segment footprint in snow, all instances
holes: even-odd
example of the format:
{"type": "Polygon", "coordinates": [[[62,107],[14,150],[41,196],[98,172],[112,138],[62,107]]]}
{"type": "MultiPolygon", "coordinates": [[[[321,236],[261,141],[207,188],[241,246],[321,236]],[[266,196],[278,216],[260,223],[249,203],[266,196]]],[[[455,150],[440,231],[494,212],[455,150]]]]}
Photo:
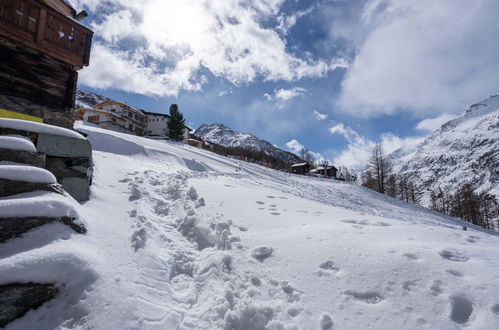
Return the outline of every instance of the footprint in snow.
{"type": "Polygon", "coordinates": [[[366,303],[371,304],[376,304],[382,301],[384,298],[382,295],[377,292],[373,291],[368,291],[362,292],[350,290],[346,290],[343,294],[350,296],[356,300],[366,303]]]}
{"type": "Polygon", "coordinates": [[[319,319],[319,324],[321,328],[321,330],[329,330],[333,328],[333,321],[331,317],[326,313],[322,313],[319,319]]]}
{"type": "Polygon", "coordinates": [[[327,260],[319,265],[319,269],[320,268],[324,270],[332,271],[336,272],[340,270],[339,269],[337,266],[335,266],[333,261],[331,260],[327,260]]]}
{"type": "Polygon", "coordinates": [[[464,324],[468,322],[473,312],[473,306],[472,302],[468,298],[463,295],[454,295],[451,299],[451,304],[452,310],[450,316],[451,320],[459,324],[464,324]]]}
{"type": "Polygon", "coordinates": [[[448,270],[444,270],[448,273],[454,276],[459,277],[463,277],[463,274],[460,272],[456,270],[450,269],[446,269],[448,270]]]}
{"type": "Polygon", "coordinates": [[[270,199],[274,199],[276,197],[274,196],[268,195],[270,196],[265,196],[270,199]]]}
{"type": "Polygon", "coordinates": [[[442,284],[443,284],[442,281],[438,280],[434,280],[432,285],[430,288],[432,292],[433,295],[436,296],[441,295],[439,294],[443,293],[442,284]]]}
{"type": "Polygon", "coordinates": [[[257,204],[264,205],[265,203],[266,202],[260,201],[256,201],[257,204]]]}
{"type": "Polygon", "coordinates": [[[256,259],[261,262],[272,255],[273,251],[273,247],[261,246],[260,247],[256,247],[252,252],[252,256],[256,259]]]}
{"type": "Polygon", "coordinates": [[[450,261],[457,262],[465,262],[469,260],[469,257],[463,252],[453,249],[445,249],[441,251],[440,250],[439,254],[442,258],[450,261]]]}
{"type": "Polygon", "coordinates": [[[269,214],[276,216],[280,215],[280,213],[276,212],[272,212],[269,214]]]}
{"type": "Polygon", "coordinates": [[[417,258],[416,254],[410,253],[404,253],[403,256],[407,258],[409,260],[413,261],[418,260],[418,256],[417,258]]]}

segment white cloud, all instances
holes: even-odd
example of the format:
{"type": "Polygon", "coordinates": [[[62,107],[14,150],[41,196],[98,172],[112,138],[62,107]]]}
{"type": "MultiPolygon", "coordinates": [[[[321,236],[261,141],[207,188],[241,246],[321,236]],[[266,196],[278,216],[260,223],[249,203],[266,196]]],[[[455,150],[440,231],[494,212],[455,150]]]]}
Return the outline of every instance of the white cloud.
{"type": "Polygon", "coordinates": [[[445,113],[437,117],[425,119],[421,121],[417,124],[415,128],[419,130],[428,131],[433,131],[439,128],[445,123],[458,117],[457,115],[456,115],[445,113]]]}
{"type": "Polygon", "coordinates": [[[499,44],[496,39],[499,34],[499,21],[496,16],[499,11],[499,2],[495,0],[471,0],[449,1],[419,0],[369,0],[364,8],[362,17],[364,24],[370,29],[360,29],[366,32],[365,38],[355,37],[360,43],[354,60],[342,83],[342,91],[338,105],[343,109],[353,114],[368,116],[393,113],[402,109],[409,111],[417,111],[419,115],[442,113],[459,113],[470,104],[480,100],[497,90],[499,83],[499,67],[496,62],[499,57],[499,44]]]}
{"type": "Polygon", "coordinates": [[[326,114],[321,113],[315,110],[313,112],[315,116],[316,119],[319,120],[324,120],[328,118],[328,115],[326,114]]]}
{"type": "Polygon", "coordinates": [[[303,145],[299,143],[296,139],[292,139],[292,140],[286,143],[286,147],[290,150],[294,151],[295,153],[299,153],[304,147],[303,145]]]}
{"type": "MultiPolygon", "coordinates": [[[[363,170],[376,144],[376,142],[363,137],[351,128],[346,126],[342,123],[339,123],[330,128],[330,133],[342,135],[348,142],[347,146],[334,160],[334,164],[347,166],[357,172],[363,170]]],[[[387,155],[401,148],[408,150],[415,148],[420,143],[423,141],[424,137],[411,137],[401,138],[390,133],[385,133],[380,136],[380,141],[382,143],[385,154],[387,155]]]]}
{"type": "Polygon", "coordinates": [[[199,90],[205,82],[199,74],[199,69],[208,69],[213,75],[226,79],[236,85],[254,81],[258,77],[271,81],[281,80],[292,81],[307,77],[323,76],[329,71],[346,65],[341,59],[317,60],[296,57],[287,51],[285,39],[272,27],[262,26],[261,22],[277,16],[284,0],[254,0],[234,1],[212,0],[122,0],[76,1],[76,6],[90,8],[97,19],[91,24],[96,36],[91,55],[91,65],[80,73],[80,80],[83,84],[100,88],[114,87],[126,91],[158,96],[175,95],[181,90],[199,90]]]}
{"type": "Polygon", "coordinates": [[[308,91],[304,88],[299,87],[295,87],[291,89],[280,89],[275,91],[275,95],[274,98],[280,101],[286,102],[287,101],[292,100],[290,99],[300,96],[302,96],[308,91]]]}
{"type": "Polygon", "coordinates": [[[274,94],[264,93],[263,97],[270,101],[275,101],[277,108],[281,109],[285,106],[287,102],[294,98],[301,96],[303,97],[308,91],[304,88],[299,87],[295,87],[290,89],[282,89],[274,90],[274,94]]]}

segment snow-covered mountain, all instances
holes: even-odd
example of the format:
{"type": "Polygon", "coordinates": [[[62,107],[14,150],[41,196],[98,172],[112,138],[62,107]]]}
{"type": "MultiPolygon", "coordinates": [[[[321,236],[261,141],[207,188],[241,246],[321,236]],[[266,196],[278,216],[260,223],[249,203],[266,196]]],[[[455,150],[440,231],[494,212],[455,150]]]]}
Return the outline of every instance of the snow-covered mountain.
{"type": "Polygon", "coordinates": [[[90,108],[97,104],[101,103],[105,101],[111,100],[111,99],[96,93],[91,92],[80,89],[77,89],[76,94],[75,104],[75,108],[90,108]]]}
{"type": "Polygon", "coordinates": [[[478,192],[488,192],[499,197],[499,95],[494,95],[469,107],[463,116],[445,123],[441,128],[435,131],[419,145],[415,153],[409,157],[402,152],[398,156],[402,155],[409,159],[401,162],[399,173],[404,174],[409,174],[417,185],[423,189],[423,203],[427,205],[431,189],[435,191],[440,188],[444,192],[453,194],[459,186],[465,183],[472,183],[478,192]]]}
{"type": "Polygon", "coordinates": [[[216,123],[212,124],[204,124],[195,130],[194,135],[203,138],[205,141],[221,145],[227,147],[239,147],[255,151],[262,151],[268,155],[270,155],[287,162],[292,163],[300,161],[299,157],[291,153],[278,148],[267,141],[248,133],[240,133],[230,128],[223,124],[216,123]]]}

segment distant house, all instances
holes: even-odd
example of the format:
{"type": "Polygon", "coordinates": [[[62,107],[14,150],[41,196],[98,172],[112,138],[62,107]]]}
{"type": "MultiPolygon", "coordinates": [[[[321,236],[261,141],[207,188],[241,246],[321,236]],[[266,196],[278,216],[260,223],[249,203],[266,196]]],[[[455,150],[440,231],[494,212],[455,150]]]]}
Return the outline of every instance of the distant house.
{"type": "Polygon", "coordinates": [[[103,128],[119,132],[133,134],[140,136],[145,134],[147,124],[146,119],[146,115],[140,110],[119,102],[113,101],[106,101],[96,105],[91,108],[80,108],[76,110],[75,119],[95,124],[103,128]]]}
{"type": "Polygon", "coordinates": [[[195,147],[202,148],[204,143],[202,139],[193,134],[189,133],[189,135],[188,144],[195,147]]]}
{"type": "Polygon", "coordinates": [[[292,165],[291,168],[291,173],[300,174],[302,174],[303,175],[308,173],[310,169],[310,165],[308,163],[304,162],[302,163],[297,163],[292,165]]]}
{"type": "Polygon", "coordinates": [[[336,175],[338,170],[336,167],[332,166],[319,166],[316,168],[311,170],[310,173],[319,175],[327,177],[331,177],[336,178],[336,175]]]}
{"type": "MultiPolygon", "coordinates": [[[[169,133],[168,127],[168,123],[170,120],[170,115],[165,114],[150,112],[142,110],[146,117],[146,126],[145,135],[152,137],[168,137],[169,133]]],[[[189,138],[189,132],[193,130],[188,127],[184,125],[183,142],[188,144],[189,138]]]]}

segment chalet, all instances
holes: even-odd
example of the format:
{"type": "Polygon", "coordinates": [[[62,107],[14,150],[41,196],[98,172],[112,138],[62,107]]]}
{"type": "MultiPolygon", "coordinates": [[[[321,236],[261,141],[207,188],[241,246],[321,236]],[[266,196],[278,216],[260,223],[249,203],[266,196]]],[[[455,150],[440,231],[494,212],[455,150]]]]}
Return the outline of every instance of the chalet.
{"type": "Polygon", "coordinates": [[[141,136],[145,134],[147,125],[147,116],[140,110],[119,102],[113,101],[106,101],[89,108],[80,108],[76,110],[75,118],[82,121],[92,123],[104,128],[119,132],[138,135],[141,136]]]}
{"type": "Polygon", "coordinates": [[[26,115],[42,118],[45,123],[72,128],[74,119],[71,110],[74,106],[77,80],[77,71],[89,64],[90,51],[93,32],[78,22],[86,16],[85,12],[77,13],[73,7],[65,0],[0,0],[0,108],[26,115]]]}
{"type": "Polygon", "coordinates": [[[311,170],[310,173],[326,177],[331,177],[335,178],[337,177],[336,175],[338,170],[336,167],[332,166],[319,166],[316,168],[311,170]]]}
{"type": "MultiPolygon", "coordinates": [[[[145,135],[151,137],[167,137],[169,132],[168,127],[168,123],[170,119],[170,115],[158,113],[145,111],[143,111],[147,119],[147,125],[145,135]]],[[[189,132],[193,130],[188,127],[184,125],[184,134],[183,142],[188,144],[189,138],[189,132]]]]}
{"type": "Polygon", "coordinates": [[[199,137],[193,134],[189,133],[189,135],[188,144],[195,147],[200,148],[202,148],[204,143],[203,141],[204,140],[199,137]]]}
{"type": "Polygon", "coordinates": [[[291,173],[300,174],[302,174],[303,175],[308,173],[310,169],[310,165],[308,163],[304,162],[302,163],[293,164],[291,167],[291,173]]]}

